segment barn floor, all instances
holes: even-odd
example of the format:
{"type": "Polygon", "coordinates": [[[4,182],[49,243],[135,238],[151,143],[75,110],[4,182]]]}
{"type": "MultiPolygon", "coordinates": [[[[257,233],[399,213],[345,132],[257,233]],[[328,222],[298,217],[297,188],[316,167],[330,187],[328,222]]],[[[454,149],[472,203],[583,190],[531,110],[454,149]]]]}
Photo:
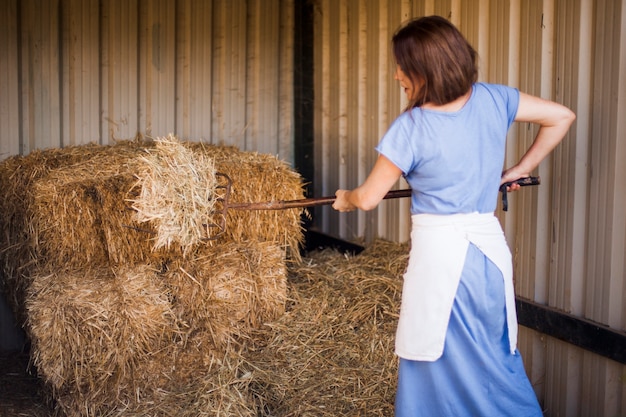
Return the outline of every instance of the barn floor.
{"type": "Polygon", "coordinates": [[[12,353],[2,352],[0,355],[0,417],[48,417],[52,414],[45,404],[39,385],[39,380],[28,371],[28,366],[29,356],[24,353],[12,353]]]}

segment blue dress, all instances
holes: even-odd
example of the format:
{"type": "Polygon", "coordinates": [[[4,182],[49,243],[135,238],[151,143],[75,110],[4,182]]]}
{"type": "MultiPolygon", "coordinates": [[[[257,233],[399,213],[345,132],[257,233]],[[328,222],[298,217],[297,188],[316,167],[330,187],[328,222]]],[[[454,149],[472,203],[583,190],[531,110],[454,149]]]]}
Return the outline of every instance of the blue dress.
{"type": "MultiPolygon", "coordinates": [[[[437,416],[471,417],[490,416],[543,416],[536,396],[525,372],[521,355],[510,343],[505,302],[503,273],[476,245],[469,244],[451,309],[441,356],[431,362],[400,358],[395,417],[437,416]]],[[[492,213],[496,208],[499,183],[504,161],[506,134],[514,119],[519,101],[519,92],[515,89],[498,85],[478,83],[473,86],[471,97],[459,112],[441,112],[416,108],[403,114],[394,122],[377,147],[378,151],[400,168],[413,191],[411,210],[412,214],[450,215],[464,213],[492,213]]],[[[403,303],[410,298],[410,294],[403,294],[403,303]]]]}

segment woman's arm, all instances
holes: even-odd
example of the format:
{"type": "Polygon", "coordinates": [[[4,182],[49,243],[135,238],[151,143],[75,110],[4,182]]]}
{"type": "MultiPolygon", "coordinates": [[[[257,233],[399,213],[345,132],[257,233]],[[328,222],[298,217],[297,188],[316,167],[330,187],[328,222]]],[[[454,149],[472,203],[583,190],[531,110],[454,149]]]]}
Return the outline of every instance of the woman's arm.
{"type": "Polygon", "coordinates": [[[391,188],[402,175],[402,171],[388,159],[380,154],[372,170],[363,184],[353,190],[344,190],[340,189],[335,192],[336,199],[332,206],[336,210],[343,212],[348,212],[356,209],[367,210],[374,209],[380,202],[391,188]]]}
{"type": "MultiPolygon", "coordinates": [[[[540,125],[539,130],[532,144],[517,164],[504,171],[501,180],[501,184],[522,177],[527,177],[539,164],[563,139],[576,117],[570,109],[560,104],[523,93],[520,93],[520,100],[515,120],[517,122],[528,122],[540,125]]],[[[518,189],[520,185],[514,185],[509,188],[512,192],[518,189]]]]}

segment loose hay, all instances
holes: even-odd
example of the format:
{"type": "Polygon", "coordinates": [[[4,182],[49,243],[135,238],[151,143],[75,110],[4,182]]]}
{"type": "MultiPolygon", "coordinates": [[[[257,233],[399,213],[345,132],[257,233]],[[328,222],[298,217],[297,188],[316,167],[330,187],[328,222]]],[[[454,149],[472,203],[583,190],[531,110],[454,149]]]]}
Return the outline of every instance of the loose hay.
{"type": "Polygon", "coordinates": [[[263,412],[258,415],[291,417],[300,416],[389,416],[393,414],[397,369],[397,359],[394,354],[395,330],[399,313],[402,275],[406,267],[408,246],[382,241],[377,241],[357,256],[349,256],[330,250],[311,253],[300,266],[292,266],[289,283],[290,305],[287,313],[255,336],[254,343],[246,354],[246,367],[253,375],[253,388],[263,412]]]}
{"type": "Polygon", "coordinates": [[[172,243],[178,243],[182,248],[184,254],[203,241],[214,236],[213,229],[207,225],[213,222],[213,214],[217,200],[216,192],[217,186],[214,160],[206,155],[194,152],[172,136],[156,139],[156,148],[146,150],[147,155],[139,158],[141,162],[141,171],[137,174],[140,191],[136,199],[131,200],[137,222],[142,223],[151,222],[156,230],[156,234],[153,245],[154,249],[164,248],[169,249],[172,243]]]}

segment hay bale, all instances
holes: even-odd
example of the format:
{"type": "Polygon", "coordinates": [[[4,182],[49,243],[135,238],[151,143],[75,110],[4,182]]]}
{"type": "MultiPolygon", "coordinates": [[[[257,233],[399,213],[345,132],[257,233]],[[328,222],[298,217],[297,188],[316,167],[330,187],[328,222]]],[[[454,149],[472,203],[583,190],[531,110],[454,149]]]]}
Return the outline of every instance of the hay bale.
{"type": "MultiPolygon", "coordinates": [[[[64,266],[76,258],[77,264],[100,263],[106,250],[102,246],[104,234],[100,232],[108,217],[98,218],[88,206],[82,210],[78,207],[80,200],[93,200],[97,193],[93,187],[100,184],[99,190],[108,190],[107,180],[110,176],[103,173],[109,164],[103,164],[109,157],[112,148],[93,145],[60,149],[36,150],[26,156],[12,156],[0,162],[0,209],[4,214],[0,219],[0,243],[4,290],[8,295],[14,310],[19,311],[24,302],[24,292],[30,283],[31,271],[50,261],[64,266]],[[47,189],[42,199],[40,194],[43,183],[51,176],[60,178],[47,189]],[[67,183],[82,180],[89,182],[82,187],[67,187],[67,183]],[[78,242],[82,235],[83,243],[78,242]],[[96,226],[101,230],[94,230],[96,226]]],[[[119,160],[132,159],[139,143],[128,140],[114,152],[119,160]]],[[[96,198],[95,206],[101,205],[102,200],[96,198]]]]}
{"type": "Polygon", "coordinates": [[[264,323],[274,320],[284,314],[287,295],[286,283],[287,270],[282,249],[270,243],[229,244],[210,249],[192,260],[175,260],[166,265],[166,270],[163,274],[163,278],[170,292],[175,298],[173,305],[178,317],[189,325],[192,330],[202,329],[214,335],[214,342],[218,347],[231,342],[230,337],[234,334],[247,334],[247,329],[258,327],[264,323]],[[235,332],[243,326],[244,332],[235,332]]]}
{"type": "MultiPolygon", "coordinates": [[[[282,249],[267,243],[230,243],[201,258],[190,260],[176,260],[161,268],[143,266],[43,272],[33,279],[26,302],[28,313],[28,330],[32,343],[33,362],[64,415],[68,416],[99,415],[129,409],[146,412],[145,406],[155,410],[175,403],[170,396],[192,391],[198,395],[210,376],[225,372],[224,365],[240,342],[247,339],[252,329],[284,314],[286,294],[286,270],[282,249]]],[[[207,394],[203,402],[211,402],[215,399],[207,394]]]]}
{"type": "MultiPolygon", "coordinates": [[[[30,283],[30,271],[38,269],[79,268],[86,264],[98,266],[147,263],[165,258],[194,257],[208,247],[221,245],[226,242],[263,241],[270,242],[284,249],[285,255],[297,260],[302,239],[301,210],[295,209],[270,212],[228,211],[225,232],[219,239],[200,244],[192,249],[187,244],[155,248],[156,227],[149,223],[138,223],[131,205],[142,190],[137,176],[146,170],[146,157],[157,152],[154,141],[137,140],[122,141],[110,146],[88,145],[34,152],[26,156],[12,157],[0,162],[0,207],[4,214],[0,222],[0,255],[6,290],[15,310],[23,303],[23,293],[30,283]]],[[[281,161],[270,155],[240,151],[236,148],[181,142],[196,155],[195,160],[213,160],[217,171],[225,173],[233,179],[233,201],[285,200],[302,198],[302,178],[281,161]]],[[[189,239],[183,235],[194,232],[191,227],[180,233],[181,239],[189,239]]]]}
{"type": "Polygon", "coordinates": [[[133,374],[137,365],[155,352],[167,347],[180,331],[166,290],[154,271],[147,266],[131,269],[110,270],[105,268],[68,271],[43,272],[33,278],[26,302],[28,314],[28,330],[31,337],[34,363],[42,376],[54,389],[59,390],[70,382],[78,392],[88,392],[95,387],[105,391],[108,384],[118,383],[127,375],[133,374]]]}

